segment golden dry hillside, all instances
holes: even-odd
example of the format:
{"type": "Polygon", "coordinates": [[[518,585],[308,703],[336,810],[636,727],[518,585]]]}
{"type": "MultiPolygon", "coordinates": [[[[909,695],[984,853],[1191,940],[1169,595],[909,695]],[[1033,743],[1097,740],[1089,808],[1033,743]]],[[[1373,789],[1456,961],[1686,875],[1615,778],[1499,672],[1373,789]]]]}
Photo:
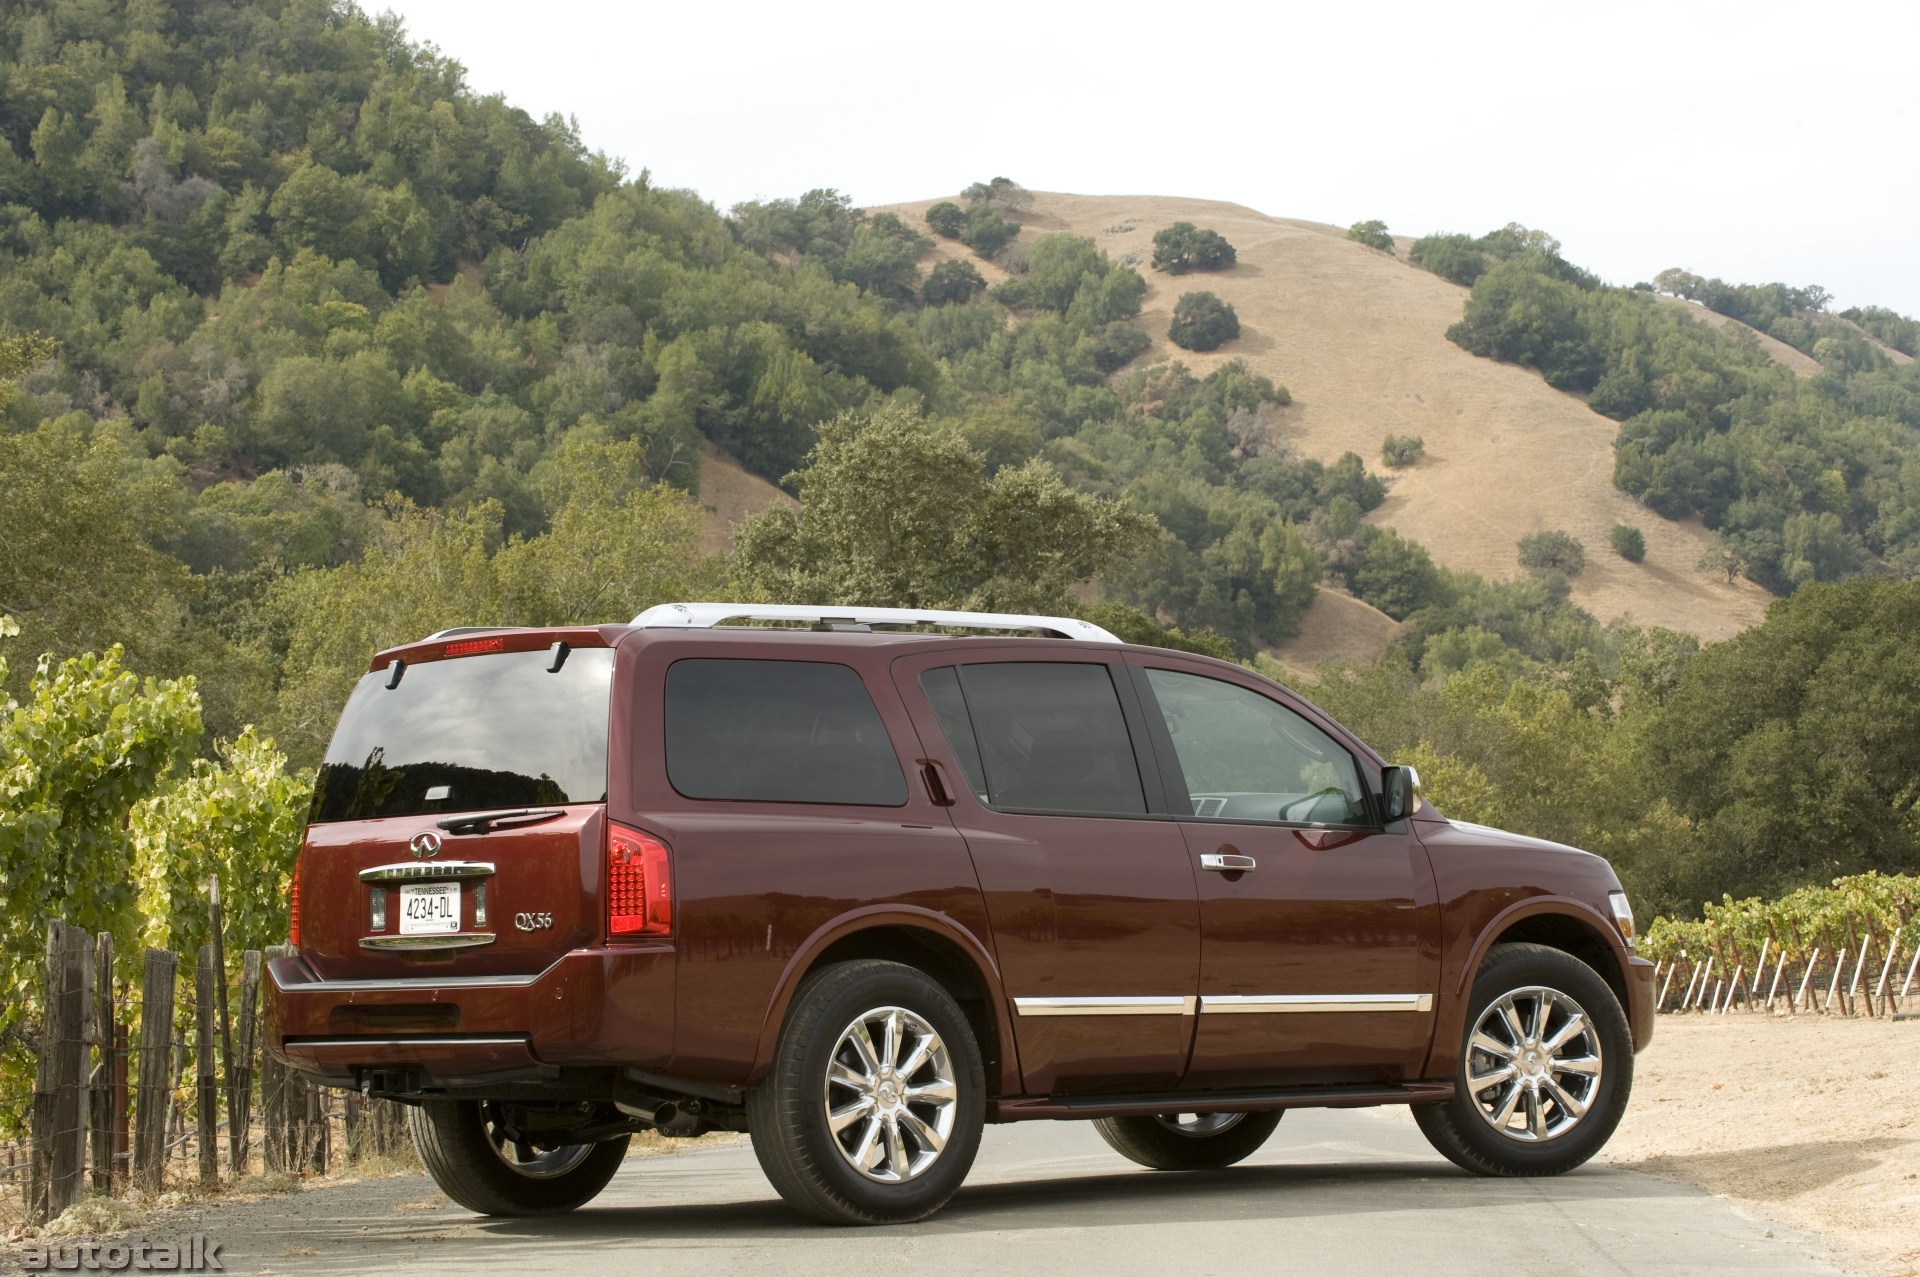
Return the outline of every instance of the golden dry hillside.
{"type": "MultiPolygon", "coordinates": [[[[1418,435],[1426,442],[1425,458],[1395,475],[1390,497],[1371,518],[1418,540],[1444,565],[1504,578],[1519,573],[1515,542],[1525,534],[1558,527],[1578,537],[1588,548],[1588,568],[1575,580],[1574,599],[1604,621],[1624,616],[1720,640],[1759,621],[1770,597],[1758,587],[1696,570],[1708,534],[1698,522],[1672,523],[1645,510],[1611,483],[1616,422],[1590,411],[1579,398],[1553,390],[1534,371],[1474,357],[1445,339],[1445,329],[1461,316],[1466,290],[1395,258],[1344,239],[1341,228],[1268,216],[1234,204],[1156,196],[1088,196],[1036,193],[1022,239],[1057,230],[1083,235],[1143,272],[1149,285],[1140,321],[1156,342],[1137,364],[1178,356],[1199,374],[1235,358],[1290,388],[1295,403],[1282,414],[1285,433],[1299,453],[1329,461],[1352,449],[1379,470],[1379,445],[1387,433],[1418,435]],[[1228,271],[1171,277],[1149,269],[1152,234],[1179,219],[1219,231],[1237,248],[1238,264],[1228,271]],[[1180,351],[1164,340],[1172,306],[1183,291],[1210,289],[1236,308],[1243,336],[1211,355],[1180,351]],[[1606,548],[1615,522],[1641,527],[1649,548],[1643,564],[1629,564],[1606,548]]],[[[1316,652],[1332,646],[1357,654],[1375,643],[1339,643],[1310,622],[1316,652]]],[[[1310,664],[1297,639],[1279,654],[1292,665],[1310,664]]],[[[892,208],[916,225],[931,200],[892,208]]],[[[967,253],[952,241],[937,241],[941,257],[967,253]]],[[[1370,637],[1386,631],[1369,617],[1370,637]]],[[[1004,274],[982,265],[990,281],[1004,274]]]]}

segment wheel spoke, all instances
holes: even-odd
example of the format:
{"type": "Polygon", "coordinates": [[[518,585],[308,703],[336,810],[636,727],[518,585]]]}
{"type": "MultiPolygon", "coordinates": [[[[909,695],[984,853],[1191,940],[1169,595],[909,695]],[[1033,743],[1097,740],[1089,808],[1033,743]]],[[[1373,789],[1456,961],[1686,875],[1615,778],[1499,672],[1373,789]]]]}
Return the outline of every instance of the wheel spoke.
{"type": "Polygon", "coordinates": [[[909,1110],[905,1110],[900,1114],[899,1121],[906,1126],[924,1148],[930,1153],[937,1154],[944,1150],[946,1139],[931,1125],[909,1110]]]}
{"type": "Polygon", "coordinates": [[[877,1117],[869,1121],[856,1148],[849,1158],[854,1165],[863,1171],[870,1172],[880,1153],[881,1122],[877,1117]]]}
{"type": "Polygon", "coordinates": [[[902,1021],[900,1012],[896,1009],[888,1012],[883,1022],[884,1027],[882,1064],[893,1065],[899,1063],[902,1034],[902,1021]]]}
{"type": "Polygon", "coordinates": [[[863,1096],[856,1101],[842,1108],[828,1111],[828,1119],[830,1131],[837,1136],[855,1121],[871,1113],[875,1106],[872,1096],[863,1096]]]}
{"type": "Polygon", "coordinates": [[[906,1179],[910,1172],[910,1164],[907,1158],[904,1143],[896,1116],[890,1115],[884,1120],[886,1150],[890,1168],[894,1177],[900,1179],[906,1179]]]}
{"type": "Polygon", "coordinates": [[[1556,1102],[1570,1118],[1576,1121],[1586,1115],[1588,1105],[1572,1095],[1551,1078],[1546,1078],[1542,1084],[1556,1102]]]}
{"type": "Polygon", "coordinates": [[[1543,1139],[1546,1134],[1545,1113],[1544,1106],[1537,1088],[1527,1088],[1525,1092],[1526,1096],[1527,1118],[1528,1130],[1535,1139],[1543,1139]]]}
{"type": "Polygon", "coordinates": [[[1563,1058],[1556,1060],[1551,1068],[1555,1072],[1564,1072],[1597,1078],[1601,1072],[1601,1060],[1593,1056],[1563,1058]]]}
{"type": "Polygon", "coordinates": [[[1472,1036],[1469,1043],[1470,1047],[1481,1050],[1505,1060],[1512,1060],[1518,1055],[1517,1049],[1501,1042],[1484,1031],[1476,1031],[1472,1036]]]}
{"type": "Polygon", "coordinates": [[[1501,1130],[1506,1131],[1525,1089],[1519,1083],[1515,1082],[1492,1117],[1492,1125],[1501,1130]]]}
{"type": "Polygon", "coordinates": [[[847,1036],[847,1040],[852,1043],[861,1058],[863,1065],[870,1076],[877,1074],[882,1064],[865,1020],[861,1019],[852,1026],[847,1036]]]}
{"type": "Polygon", "coordinates": [[[910,1102],[919,1102],[944,1104],[953,1102],[957,1097],[957,1084],[950,1079],[937,1079],[930,1082],[905,1088],[905,1097],[910,1102]]]}
{"type": "Polygon", "coordinates": [[[1517,1009],[1510,997],[1500,1003],[1499,1009],[1516,1045],[1524,1043],[1528,1036],[1519,1016],[1517,1009]]]}
{"type": "Polygon", "coordinates": [[[900,1064],[897,1071],[901,1079],[911,1079],[926,1063],[929,1058],[939,1046],[939,1040],[931,1035],[922,1034],[914,1045],[906,1060],[900,1064]]]}
{"type": "Polygon", "coordinates": [[[1510,1063],[1500,1067],[1493,1072],[1480,1075],[1468,1075],[1468,1089],[1471,1094],[1477,1095],[1495,1085],[1513,1078],[1517,1075],[1517,1068],[1510,1063]]]}
{"type": "Polygon", "coordinates": [[[1532,1029],[1528,1036],[1534,1041],[1539,1042],[1545,1039],[1549,1022],[1550,1013],[1555,1001],[1554,996],[1550,991],[1542,990],[1536,998],[1532,1029]]]}
{"type": "Polygon", "coordinates": [[[1586,1030],[1586,1022],[1583,1015],[1576,1014],[1569,1017],[1568,1021],[1549,1038],[1544,1040],[1542,1046],[1549,1052],[1556,1051],[1586,1030]]]}
{"type": "Polygon", "coordinates": [[[827,1072],[828,1080],[861,1091],[866,1091],[872,1087],[874,1080],[871,1075],[861,1073],[840,1060],[836,1059],[829,1064],[827,1072]]]}

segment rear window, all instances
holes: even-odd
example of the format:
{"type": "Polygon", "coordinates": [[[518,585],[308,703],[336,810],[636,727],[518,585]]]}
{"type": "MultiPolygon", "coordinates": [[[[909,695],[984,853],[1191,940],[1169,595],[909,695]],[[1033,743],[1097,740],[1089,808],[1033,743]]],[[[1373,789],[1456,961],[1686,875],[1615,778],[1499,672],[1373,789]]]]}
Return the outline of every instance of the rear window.
{"type": "Polygon", "coordinates": [[[317,778],[310,817],[315,822],[605,801],[609,698],[615,653],[610,649],[589,648],[570,651],[559,672],[548,672],[552,657],[547,650],[457,658],[407,666],[398,687],[389,689],[385,670],[363,676],[349,700],[317,778]]]}
{"type": "Polygon", "coordinates": [[[694,799],[902,806],[907,796],[904,778],[871,696],[854,669],[836,663],[722,659],[691,659],[675,662],[667,673],[665,695],[665,739],[668,776],[676,792],[694,799]]]}
{"type": "Polygon", "coordinates": [[[1057,814],[1142,815],[1147,809],[1129,734],[1108,668],[1100,664],[1058,663],[981,663],[958,667],[964,705],[942,689],[943,680],[923,681],[950,744],[960,759],[977,794],[983,784],[994,807],[1006,810],[1057,814]]]}

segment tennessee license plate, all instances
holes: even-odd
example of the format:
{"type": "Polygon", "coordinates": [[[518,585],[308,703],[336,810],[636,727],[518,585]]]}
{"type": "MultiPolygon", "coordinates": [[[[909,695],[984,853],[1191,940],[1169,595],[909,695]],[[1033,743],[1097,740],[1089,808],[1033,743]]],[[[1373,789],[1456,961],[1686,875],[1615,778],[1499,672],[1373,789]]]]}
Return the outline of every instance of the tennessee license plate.
{"type": "Polygon", "coordinates": [[[399,935],[451,934],[459,932],[461,919],[461,897],[459,883],[400,884],[399,935]]]}

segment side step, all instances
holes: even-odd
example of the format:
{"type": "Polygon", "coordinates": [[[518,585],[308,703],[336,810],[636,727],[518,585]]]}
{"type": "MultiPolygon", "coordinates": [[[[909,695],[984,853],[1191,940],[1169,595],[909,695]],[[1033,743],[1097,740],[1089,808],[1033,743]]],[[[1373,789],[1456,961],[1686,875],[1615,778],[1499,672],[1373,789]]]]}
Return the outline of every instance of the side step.
{"type": "Polygon", "coordinates": [[[1002,1122],[1048,1119],[1084,1119],[1176,1113],[1241,1112],[1308,1107],[1342,1108],[1443,1102],[1452,1098],[1456,1089],[1451,1081],[1425,1081],[1400,1084],[1295,1087],[1251,1090],[1003,1098],[992,1102],[989,1121],[1002,1122]]]}

